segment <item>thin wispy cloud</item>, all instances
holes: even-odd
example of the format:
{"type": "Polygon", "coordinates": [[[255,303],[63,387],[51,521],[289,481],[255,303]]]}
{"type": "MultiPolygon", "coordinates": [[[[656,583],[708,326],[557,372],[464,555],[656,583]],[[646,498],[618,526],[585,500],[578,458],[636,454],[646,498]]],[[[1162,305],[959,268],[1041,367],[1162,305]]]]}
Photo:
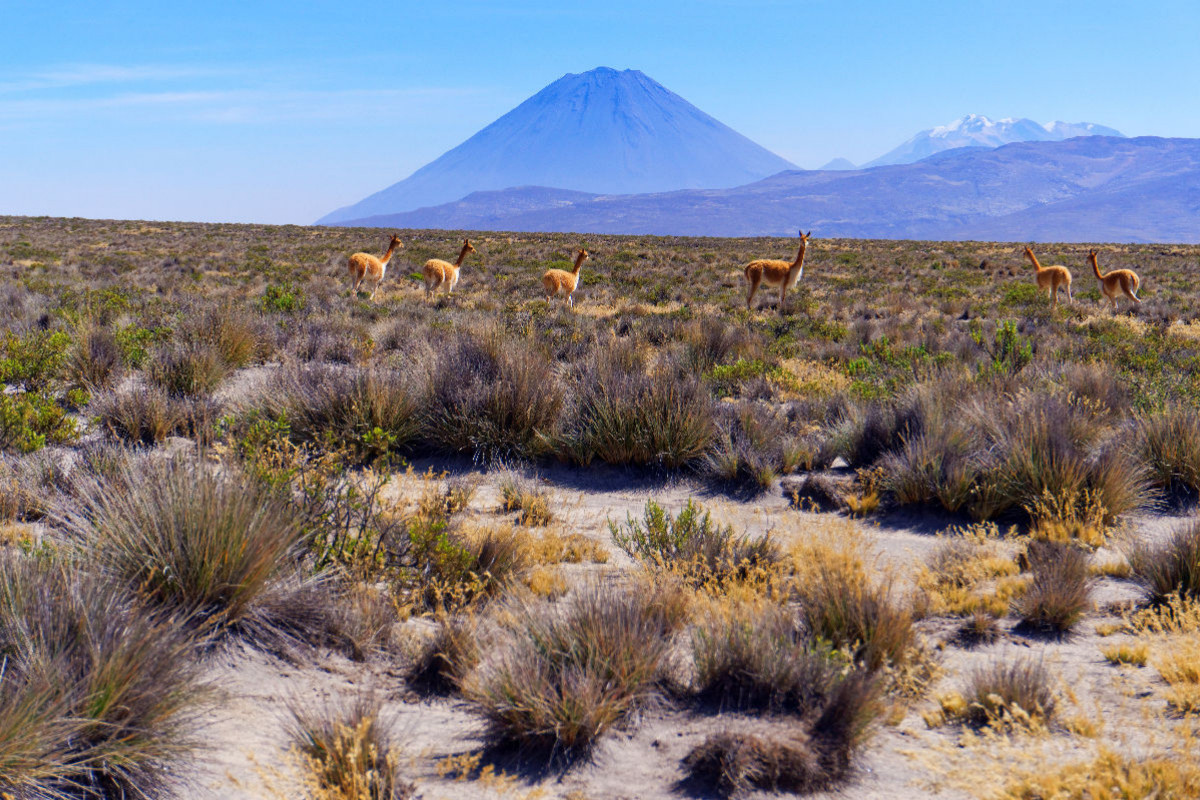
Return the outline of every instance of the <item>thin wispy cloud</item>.
{"type": "Polygon", "coordinates": [[[253,89],[144,92],[128,92],[99,97],[22,99],[0,103],[0,121],[9,124],[56,120],[64,117],[97,116],[114,113],[127,120],[132,113],[143,117],[225,124],[255,124],[342,119],[349,115],[369,112],[377,118],[401,117],[424,108],[441,109],[447,99],[470,97],[482,90],[455,88],[416,88],[388,90],[273,90],[253,89]]]}
{"type": "Polygon", "coordinates": [[[222,77],[236,74],[234,70],[227,68],[174,65],[65,64],[31,71],[21,75],[0,75],[0,93],[19,93],[118,84],[173,81],[188,79],[222,77]]]}

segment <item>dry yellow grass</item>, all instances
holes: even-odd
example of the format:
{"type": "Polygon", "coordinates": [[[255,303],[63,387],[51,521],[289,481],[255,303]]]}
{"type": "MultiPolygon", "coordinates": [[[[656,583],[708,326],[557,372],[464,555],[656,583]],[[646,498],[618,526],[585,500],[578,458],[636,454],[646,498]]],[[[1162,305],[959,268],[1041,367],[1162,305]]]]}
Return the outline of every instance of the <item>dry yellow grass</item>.
{"type": "Polygon", "coordinates": [[[916,578],[917,587],[923,594],[928,613],[935,615],[970,616],[983,612],[994,617],[1005,616],[1012,600],[1024,591],[1027,581],[1015,560],[1007,554],[998,539],[998,529],[991,523],[960,528],[953,528],[942,535],[943,545],[919,571],[916,578]]]}
{"type": "Polygon", "coordinates": [[[996,796],[997,800],[1072,800],[1077,797],[1092,800],[1145,800],[1152,797],[1161,800],[1181,800],[1200,796],[1200,769],[1191,761],[1176,757],[1160,757],[1144,758],[1121,754],[1103,747],[1095,759],[1027,773],[1013,780],[996,796]]]}
{"type": "Polygon", "coordinates": [[[1149,654],[1149,646],[1144,643],[1127,643],[1123,642],[1102,648],[1101,652],[1108,661],[1113,664],[1127,664],[1141,667],[1146,664],[1149,654]]]}
{"type": "Polygon", "coordinates": [[[1152,663],[1168,686],[1166,697],[1169,704],[1178,711],[1185,714],[1200,711],[1200,635],[1191,634],[1181,637],[1157,648],[1152,663]]]}

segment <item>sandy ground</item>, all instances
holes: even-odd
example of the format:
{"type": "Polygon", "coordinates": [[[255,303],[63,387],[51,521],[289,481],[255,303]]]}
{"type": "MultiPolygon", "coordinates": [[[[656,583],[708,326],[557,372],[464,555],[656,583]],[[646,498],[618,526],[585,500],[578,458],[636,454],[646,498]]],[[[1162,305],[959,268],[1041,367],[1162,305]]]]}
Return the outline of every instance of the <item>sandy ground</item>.
{"type": "MultiPolygon", "coordinates": [[[[1096,586],[1097,610],[1065,641],[1031,638],[1008,631],[996,643],[968,650],[946,643],[953,631],[949,622],[927,621],[920,624],[929,645],[937,650],[944,675],[926,698],[909,707],[902,719],[879,726],[853,782],[830,796],[875,800],[932,797],[952,799],[985,796],[1010,766],[1034,767],[1037,759],[1078,757],[1103,740],[1126,752],[1161,747],[1167,735],[1161,682],[1152,668],[1113,667],[1101,656],[1100,647],[1117,639],[1096,634],[1096,624],[1115,620],[1110,608],[1137,596],[1130,583],[1103,577],[1096,586]],[[972,666],[1017,655],[1043,657],[1073,697],[1072,712],[1101,726],[1099,739],[1061,733],[1009,747],[962,746],[960,729],[928,727],[921,716],[935,707],[933,695],[954,688],[972,666]]],[[[358,664],[332,653],[311,654],[295,665],[251,650],[214,655],[209,675],[221,692],[205,723],[210,752],[198,765],[186,796],[204,798],[298,797],[296,766],[288,755],[284,723],[288,702],[317,702],[370,689],[386,696],[404,747],[405,770],[425,798],[682,798],[680,760],[708,734],[722,728],[786,724],[732,715],[710,715],[665,708],[647,711],[630,728],[608,735],[591,761],[561,774],[526,776],[497,772],[471,781],[440,776],[438,766],[479,749],[476,719],[456,700],[417,701],[406,690],[396,660],[382,657],[358,664]]],[[[639,515],[650,498],[675,511],[690,497],[700,500],[718,519],[750,533],[772,532],[782,542],[829,525],[855,526],[876,554],[875,569],[891,571],[899,588],[937,542],[936,534],[955,520],[898,514],[856,522],[838,514],[802,512],[792,507],[782,487],[749,502],[716,495],[687,480],[655,480],[607,467],[578,470],[553,466],[535,476],[553,495],[561,527],[611,544],[606,522],[639,515]]],[[[476,471],[467,466],[460,473],[478,482],[469,513],[497,519],[501,473],[476,471]]],[[[1126,537],[1152,539],[1167,535],[1180,521],[1180,516],[1144,514],[1125,521],[1126,537]]],[[[399,476],[390,490],[398,497],[416,497],[421,480],[415,475],[399,476]]],[[[631,563],[616,550],[605,567],[569,566],[565,569],[623,569],[631,563]]],[[[429,466],[418,462],[416,475],[429,466]]]]}

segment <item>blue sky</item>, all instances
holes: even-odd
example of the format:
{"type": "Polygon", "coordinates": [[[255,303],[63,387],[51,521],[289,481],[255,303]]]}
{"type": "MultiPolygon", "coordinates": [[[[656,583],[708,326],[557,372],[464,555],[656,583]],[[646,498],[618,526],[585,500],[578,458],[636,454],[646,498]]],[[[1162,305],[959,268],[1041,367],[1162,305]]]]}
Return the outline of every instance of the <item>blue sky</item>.
{"type": "Polygon", "coordinates": [[[916,132],[968,113],[1099,122],[1133,135],[1200,136],[1200,3],[1190,0],[1135,3],[1067,0],[885,3],[844,0],[691,0],[687,2],[340,2],[0,2],[0,213],[129,218],[305,223],[392,183],[455,145],[562,74],[604,66],[639,69],[725,123],[801,166],[813,168],[838,155],[859,162],[878,156],[916,132]]]}

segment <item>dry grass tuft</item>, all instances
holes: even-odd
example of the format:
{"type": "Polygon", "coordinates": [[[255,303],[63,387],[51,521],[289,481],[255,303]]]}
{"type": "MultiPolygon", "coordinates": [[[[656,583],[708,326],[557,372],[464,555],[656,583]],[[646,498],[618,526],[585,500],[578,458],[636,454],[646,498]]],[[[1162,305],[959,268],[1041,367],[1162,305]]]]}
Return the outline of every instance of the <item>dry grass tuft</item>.
{"type": "Polygon", "coordinates": [[[1123,642],[1104,647],[1101,651],[1106,660],[1115,665],[1124,664],[1139,666],[1145,666],[1149,655],[1149,646],[1144,643],[1127,643],[1123,642]]]}
{"type": "Polygon", "coordinates": [[[324,602],[305,588],[299,569],[305,531],[298,509],[271,490],[253,481],[240,481],[201,464],[190,464],[182,460],[144,460],[119,464],[109,476],[77,475],[72,482],[71,501],[56,513],[90,562],[158,609],[214,636],[230,631],[270,645],[325,631],[324,602]]]}
{"type": "Polygon", "coordinates": [[[422,694],[446,695],[455,692],[466,676],[479,663],[481,656],[478,624],[474,617],[467,615],[453,616],[441,615],[437,618],[435,632],[419,649],[405,670],[404,678],[413,689],[422,694]]]}
{"type": "Polygon", "coordinates": [[[404,781],[399,771],[399,747],[392,732],[393,722],[383,711],[381,698],[371,694],[362,694],[352,702],[329,703],[322,707],[307,707],[294,702],[290,708],[291,717],[287,724],[290,736],[300,754],[302,766],[305,770],[308,795],[316,800],[407,800],[416,796],[416,786],[404,781]]]}
{"type": "Polygon", "coordinates": [[[531,482],[521,480],[510,476],[500,483],[501,501],[501,509],[506,512],[519,512],[518,521],[520,525],[542,527],[547,525],[554,519],[549,492],[531,482]]]}

